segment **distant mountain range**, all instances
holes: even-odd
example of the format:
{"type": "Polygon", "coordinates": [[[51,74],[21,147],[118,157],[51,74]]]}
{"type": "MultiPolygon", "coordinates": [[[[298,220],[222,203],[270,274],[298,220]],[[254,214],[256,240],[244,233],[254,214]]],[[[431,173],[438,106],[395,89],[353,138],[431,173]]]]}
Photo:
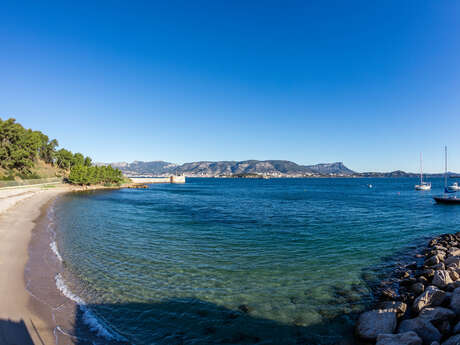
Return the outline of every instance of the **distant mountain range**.
{"type": "MultiPolygon", "coordinates": [[[[415,177],[420,176],[416,173],[408,173],[400,170],[391,172],[366,172],[362,173],[356,172],[346,167],[342,162],[328,163],[324,163],[313,165],[299,165],[291,161],[279,160],[267,160],[263,161],[255,160],[248,160],[246,161],[204,161],[187,163],[180,165],[163,161],[156,161],[144,162],[142,161],[110,163],[113,167],[119,168],[126,176],[150,176],[183,175],[193,177],[221,177],[244,176],[295,177],[386,177],[415,177]]],[[[442,176],[442,174],[427,174],[427,176],[435,177],[442,176]]]]}
{"type": "Polygon", "coordinates": [[[217,177],[226,177],[236,175],[243,175],[247,174],[256,175],[278,177],[324,176],[350,176],[356,173],[349,169],[341,162],[310,165],[299,165],[291,161],[277,160],[268,160],[264,161],[252,160],[246,161],[216,161],[218,162],[204,161],[187,163],[180,165],[168,162],[160,161],[153,161],[149,162],[135,161],[131,163],[122,162],[114,163],[109,163],[114,167],[119,168],[125,175],[132,176],[140,175],[151,176],[158,176],[176,174],[180,174],[188,176],[217,177]]]}
{"type": "Polygon", "coordinates": [[[112,167],[120,169],[125,175],[146,175],[159,176],[167,174],[172,174],[178,166],[177,164],[161,161],[153,161],[147,162],[139,161],[135,161],[131,163],[123,162],[110,163],[112,167]]]}

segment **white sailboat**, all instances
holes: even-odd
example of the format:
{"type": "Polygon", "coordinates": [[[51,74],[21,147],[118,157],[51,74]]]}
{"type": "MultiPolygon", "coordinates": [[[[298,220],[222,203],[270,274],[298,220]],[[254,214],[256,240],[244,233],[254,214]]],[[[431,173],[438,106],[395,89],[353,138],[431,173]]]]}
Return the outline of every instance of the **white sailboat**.
{"type": "Polygon", "coordinates": [[[459,191],[460,189],[460,187],[458,183],[456,182],[453,183],[453,184],[447,187],[447,190],[450,191],[459,191]]]}
{"type": "Polygon", "coordinates": [[[425,182],[423,180],[422,160],[422,153],[420,153],[420,184],[416,185],[415,184],[415,189],[418,190],[430,190],[431,188],[431,183],[425,182]]]}
{"type": "Polygon", "coordinates": [[[459,205],[460,203],[460,197],[459,199],[456,195],[455,196],[456,190],[449,189],[449,187],[447,187],[447,145],[445,148],[445,163],[444,184],[444,194],[439,196],[434,196],[434,200],[438,203],[443,204],[454,204],[459,205]],[[452,192],[455,195],[451,195],[452,192]]]}

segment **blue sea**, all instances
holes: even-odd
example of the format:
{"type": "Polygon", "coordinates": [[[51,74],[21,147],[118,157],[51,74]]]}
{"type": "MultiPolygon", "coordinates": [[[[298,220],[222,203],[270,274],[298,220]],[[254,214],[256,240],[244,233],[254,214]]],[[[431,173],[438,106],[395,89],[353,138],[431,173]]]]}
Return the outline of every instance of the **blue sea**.
{"type": "Polygon", "coordinates": [[[395,264],[409,257],[433,235],[459,230],[460,207],[436,205],[431,196],[441,192],[442,179],[432,179],[433,191],[414,191],[418,179],[354,179],[350,178],[292,179],[234,179],[188,178],[186,184],[166,184],[152,185],[147,189],[123,189],[69,193],[61,197],[54,206],[52,216],[55,235],[51,247],[62,263],[62,269],[56,276],[56,284],[60,291],[80,305],[72,334],[81,339],[78,343],[107,344],[344,344],[353,343],[353,327],[357,314],[372,302],[371,287],[391,271],[395,264]],[[88,337],[90,331],[96,336],[90,341],[88,337]]]}

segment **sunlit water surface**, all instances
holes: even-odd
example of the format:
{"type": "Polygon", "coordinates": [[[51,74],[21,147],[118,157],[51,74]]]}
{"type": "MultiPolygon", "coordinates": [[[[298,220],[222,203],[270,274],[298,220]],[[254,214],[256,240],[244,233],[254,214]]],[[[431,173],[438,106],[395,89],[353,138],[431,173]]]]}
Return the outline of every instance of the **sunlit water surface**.
{"type": "Polygon", "coordinates": [[[441,180],[433,180],[433,192],[416,192],[413,187],[417,179],[395,179],[188,179],[185,185],[161,184],[138,190],[128,189],[69,194],[61,198],[55,209],[57,244],[66,268],[62,278],[69,290],[87,303],[92,313],[120,339],[135,344],[289,344],[346,342],[351,336],[355,313],[361,311],[369,294],[365,273],[389,265],[388,257],[418,244],[429,235],[454,231],[460,220],[460,208],[435,205],[431,196],[441,190],[441,180]]]}

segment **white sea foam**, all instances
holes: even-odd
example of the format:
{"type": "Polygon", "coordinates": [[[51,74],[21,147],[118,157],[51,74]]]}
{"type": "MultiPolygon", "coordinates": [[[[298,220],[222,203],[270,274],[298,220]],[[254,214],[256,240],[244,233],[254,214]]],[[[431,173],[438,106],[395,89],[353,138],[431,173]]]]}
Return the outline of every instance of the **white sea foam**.
{"type": "Polygon", "coordinates": [[[50,243],[50,247],[53,252],[56,256],[60,262],[63,262],[63,260],[58,250],[57,245],[55,241],[54,241],[50,243]]]}
{"type": "Polygon", "coordinates": [[[47,214],[48,222],[47,229],[49,233],[50,233],[53,240],[54,240],[56,236],[55,227],[55,216],[54,203],[48,210],[47,214]]]}
{"type": "Polygon", "coordinates": [[[125,339],[112,330],[102,321],[97,318],[86,304],[84,300],[80,297],[71,292],[67,285],[65,283],[61,275],[62,274],[57,274],[55,278],[57,288],[61,291],[62,294],[71,300],[77,303],[82,312],[83,316],[83,320],[86,325],[99,336],[103,337],[107,339],[113,339],[121,341],[125,339]]]}

